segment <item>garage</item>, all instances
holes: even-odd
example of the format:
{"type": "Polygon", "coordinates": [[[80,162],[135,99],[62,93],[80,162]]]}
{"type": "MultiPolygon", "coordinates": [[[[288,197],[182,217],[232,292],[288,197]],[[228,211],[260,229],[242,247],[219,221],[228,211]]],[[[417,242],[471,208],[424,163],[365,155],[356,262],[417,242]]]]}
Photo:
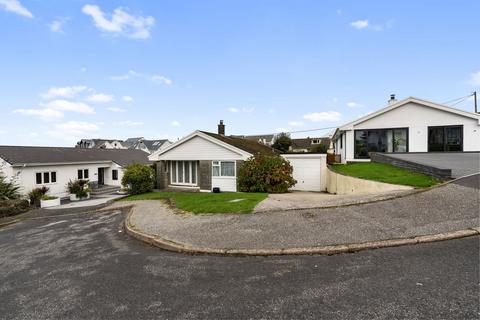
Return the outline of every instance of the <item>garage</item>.
{"type": "Polygon", "coordinates": [[[298,183],[289,190],[302,191],[314,191],[318,192],[326,190],[326,154],[284,154],[283,157],[289,161],[293,168],[293,177],[298,183]]]}

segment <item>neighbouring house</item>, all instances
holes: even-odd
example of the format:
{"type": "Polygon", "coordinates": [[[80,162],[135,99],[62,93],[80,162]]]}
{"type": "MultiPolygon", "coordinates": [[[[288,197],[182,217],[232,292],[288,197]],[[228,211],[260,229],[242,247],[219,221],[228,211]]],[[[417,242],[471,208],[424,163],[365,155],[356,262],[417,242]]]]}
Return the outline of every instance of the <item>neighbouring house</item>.
{"type": "Polygon", "coordinates": [[[353,161],[369,161],[370,154],[375,152],[386,153],[402,153],[415,152],[419,153],[434,152],[465,152],[480,151],[480,114],[464,111],[440,104],[412,97],[397,102],[394,95],[392,95],[388,106],[337,128],[333,137],[335,154],[340,156],[342,163],[353,161]]]}
{"type": "Polygon", "coordinates": [[[237,174],[240,167],[245,160],[258,153],[269,154],[275,154],[274,150],[267,146],[251,140],[234,136],[225,136],[225,126],[222,121],[218,126],[218,133],[214,133],[202,131],[196,131],[163,149],[155,152],[149,156],[149,160],[157,162],[157,187],[161,189],[172,187],[190,188],[202,191],[210,191],[217,187],[222,191],[237,192],[237,174]]]}
{"type": "MultiPolygon", "coordinates": [[[[209,192],[218,187],[221,191],[237,192],[237,177],[238,171],[245,160],[256,154],[265,154],[272,155],[277,153],[272,148],[256,141],[236,136],[225,136],[225,124],[221,121],[218,127],[218,133],[214,133],[202,131],[196,131],[169,146],[150,155],[149,159],[156,162],[157,184],[158,189],[173,188],[187,188],[192,190],[209,192]]],[[[294,168],[294,178],[299,182],[292,190],[325,191],[325,174],[321,175],[326,169],[326,155],[311,155],[307,156],[297,155],[282,155],[291,162],[294,168]]]]}
{"type": "Polygon", "coordinates": [[[331,139],[327,137],[320,137],[312,138],[309,137],[305,138],[301,138],[291,139],[292,143],[289,149],[289,152],[300,153],[318,152],[323,148],[320,146],[324,146],[325,151],[326,150],[330,149],[331,139]]]}
{"type": "Polygon", "coordinates": [[[250,135],[234,136],[237,137],[242,138],[254,141],[268,146],[272,146],[274,143],[276,139],[277,135],[273,134],[270,134],[266,135],[250,135]]]}
{"type": "Polygon", "coordinates": [[[76,148],[83,148],[90,149],[88,148],[103,149],[138,149],[150,154],[158,150],[166,147],[172,143],[168,140],[164,139],[154,140],[148,140],[142,137],[138,137],[134,138],[129,138],[124,141],[123,140],[109,139],[83,139],[76,144],[76,148]]]}
{"type": "Polygon", "coordinates": [[[139,150],[105,149],[93,149],[50,147],[6,146],[0,146],[0,170],[6,177],[8,181],[13,181],[21,187],[21,192],[26,193],[37,187],[47,186],[50,190],[48,194],[56,196],[63,197],[69,196],[66,187],[69,180],[82,179],[89,180],[92,187],[113,186],[120,187],[124,169],[131,164],[151,164],[146,153],[139,150]]]}

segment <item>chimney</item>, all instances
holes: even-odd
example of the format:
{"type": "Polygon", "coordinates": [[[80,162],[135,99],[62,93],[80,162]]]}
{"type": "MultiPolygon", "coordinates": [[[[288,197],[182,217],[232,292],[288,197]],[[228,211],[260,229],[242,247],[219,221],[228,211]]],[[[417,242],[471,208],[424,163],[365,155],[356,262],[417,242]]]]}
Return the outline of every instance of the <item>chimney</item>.
{"type": "Polygon", "coordinates": [[[389,106],[390,105],[396,102],[397,101],[395,97],[395,94],[391,94],[390,96],[390,100],[388,102],[389,106]]]}
{"type": "Polygon", "coordinates": [[[224,136],[225,134],[225,126],[223,120],[220,120],[220,123],[218,125],[218,134],[224,136]]]}

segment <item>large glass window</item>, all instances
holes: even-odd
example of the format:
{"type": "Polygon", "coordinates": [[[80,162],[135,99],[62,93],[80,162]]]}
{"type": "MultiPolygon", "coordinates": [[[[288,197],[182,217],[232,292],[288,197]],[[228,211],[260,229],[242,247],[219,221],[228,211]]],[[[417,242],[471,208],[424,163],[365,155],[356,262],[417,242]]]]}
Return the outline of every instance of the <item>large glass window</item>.
{"type": "Polygon", "coordinates": [[[197,163],[194,161],[170,161],[170,176],[172,184],[189,185],[196,185],[197,181],[197,163]]]}
{"type": "Polygon", "coordinates": [[[355,158],[370,158],[370,153],[377,152],[408,152],[408,128],[400,128],[398,129],[378,129],[356,130],[354,134],[355,142],[354,150],[355,152],[355,158]]]}
{"type": "Polygon", "coordinates": [[[428,127],[428,152],[463,151],[463,126],[441,126],[437,127],[428,127]]]}
{"type": "Polygon", "coordinates": [[[231,161],[213,161],[212,164],[212,175],[215,177],[235,177],[235,162],[231,161]]]}

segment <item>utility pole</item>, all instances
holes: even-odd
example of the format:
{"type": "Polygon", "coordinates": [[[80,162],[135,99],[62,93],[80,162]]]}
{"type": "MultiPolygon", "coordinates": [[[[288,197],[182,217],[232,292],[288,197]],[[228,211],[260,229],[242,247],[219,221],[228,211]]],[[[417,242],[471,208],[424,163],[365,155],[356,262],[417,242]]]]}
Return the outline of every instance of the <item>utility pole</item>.
{"type": "Polygon", "coordinates": [[[477,104],[477,93],[475,90],[473,93],[474,100],[475,112],[476,113],[478,113],[477,104]]]}

